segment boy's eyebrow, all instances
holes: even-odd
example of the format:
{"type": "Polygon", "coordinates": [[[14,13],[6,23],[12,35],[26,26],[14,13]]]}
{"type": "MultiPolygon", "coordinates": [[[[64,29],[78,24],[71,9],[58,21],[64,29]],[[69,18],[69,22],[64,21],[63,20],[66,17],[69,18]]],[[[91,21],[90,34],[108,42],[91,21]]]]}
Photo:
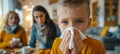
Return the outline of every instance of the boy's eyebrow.
{"type": "Polygon", "coordinates": [[[68,18],[61,18],[58,20],[68,20],[68,18]]]}

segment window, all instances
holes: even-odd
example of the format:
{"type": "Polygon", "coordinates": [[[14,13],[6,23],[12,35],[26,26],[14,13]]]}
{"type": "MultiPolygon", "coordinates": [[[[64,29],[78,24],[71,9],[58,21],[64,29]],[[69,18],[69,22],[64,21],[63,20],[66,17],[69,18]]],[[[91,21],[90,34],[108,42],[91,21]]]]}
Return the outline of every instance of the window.
{"type": "Polygon", "coordinates": [[[3,24],[2,19],[3,21],[2,14],[2,0],[0,0],[0,29],[2,26],[2,22],[3,24]]]}

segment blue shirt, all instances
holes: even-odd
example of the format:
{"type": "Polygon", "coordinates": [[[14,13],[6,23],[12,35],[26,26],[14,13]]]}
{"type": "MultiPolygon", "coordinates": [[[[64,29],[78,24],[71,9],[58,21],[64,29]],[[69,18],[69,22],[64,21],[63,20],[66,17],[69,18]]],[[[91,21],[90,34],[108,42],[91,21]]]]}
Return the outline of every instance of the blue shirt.
{"type": "MultiPolygon", "coordinates": [[[[52,40],[48,43],[45,43],[43,42],[41,37],[37,34],[37,30],[35,26],[33,24],[32,28],[31,39],[29,45],[30,47],[35,48],[36,46],[36,41],[38,40],[41,44],[40,45],[44,48],[51,48],[54,40],[52,40]]],[[[60,36],[61,34],[59,27],[56,25],[56,30],[57,36],[60,36]]]]}

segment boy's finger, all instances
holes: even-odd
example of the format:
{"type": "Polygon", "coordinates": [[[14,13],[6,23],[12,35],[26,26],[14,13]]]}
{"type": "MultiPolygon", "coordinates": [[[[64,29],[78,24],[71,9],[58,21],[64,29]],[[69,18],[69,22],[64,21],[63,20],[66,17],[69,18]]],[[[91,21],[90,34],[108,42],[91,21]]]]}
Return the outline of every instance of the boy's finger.
{"type": "Polygon", "coordinates": [[[68,33],[67,37],[66,35],[62,42],[60,46],[62,49],[62,51],[64,47],[65,49],[65,45],[69,42],[70,38],[70,34],[68,33]]]}

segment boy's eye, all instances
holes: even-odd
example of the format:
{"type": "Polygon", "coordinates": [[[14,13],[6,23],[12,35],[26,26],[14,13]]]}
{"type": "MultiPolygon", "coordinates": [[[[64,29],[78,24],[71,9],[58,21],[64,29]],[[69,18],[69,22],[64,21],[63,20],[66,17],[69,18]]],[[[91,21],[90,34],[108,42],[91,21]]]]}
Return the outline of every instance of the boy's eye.
{"type": "Polygon", "coordinates": [[[65,25],[69,24],[68,23],[68,21],[62,21],[61,23],[65,25]]]}
{"type": "Polygon", "coordinates": [[[74,21],[77,23],[83,23],[85,21],[79,20],[74,21]]]}

